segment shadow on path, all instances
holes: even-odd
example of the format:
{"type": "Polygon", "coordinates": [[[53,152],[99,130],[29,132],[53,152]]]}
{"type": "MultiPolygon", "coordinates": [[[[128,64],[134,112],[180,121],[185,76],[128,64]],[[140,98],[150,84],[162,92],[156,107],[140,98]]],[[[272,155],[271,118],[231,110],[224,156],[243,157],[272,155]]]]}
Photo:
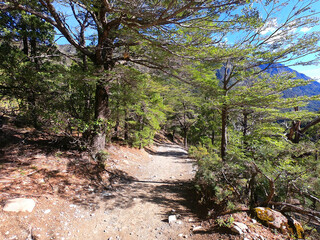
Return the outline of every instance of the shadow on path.
{"type": "MultiPolygon", "coordinates": [[[[102,206],[107,209],[124,208],[129,208],[139,202],[150,203],[158,205],[162,215],[166,215],[168,209],[174,209],[182,215],[188,212],[199,213],[195,196],[195,192],[192,181],[165,181],[139,180],[124,171],[115,169],[107,171],[101,168],[95,163],[84,158],[81,152],[77,150],[73,150],[63,151],[65,148],[65,139],[53,141],[51,136],[27,133],[11,128],[7,128],[5,134],[0,137],[3,149],[4,151],[0,157],[0,175],[9,177],[7,179],[0,181],[0,190],[5,194],[0,200],[1,204],[8,198],[29,196],[34,197],[40,197],[44,195],[56,195],[76,204],[93,209],[99,209],[101,202],[106,203],[102,206]],[[51,167],[38,168],[35,164],[41,160],[45,164],[51,165],[51,167]],[[59,169],[59,161],[67,161],[66,170],[59,169]],[[11,175],[19,171],[19,176],[12,178],[11,175]],[[53,168],[51,164],[56,164],[57,168],[53,168]],[[23,192],[19,187],[23,185],[23,192]],[[41,155],[42,159],[37,158],[41,155]]],[[[171,151],[161,151],[159,152],[146,149],[148,153],[154,156],[169,157],[173,158],[173,163],[184,164],[190,164],[192,161],[187,159],[188,155],[180,146],[169,144],[160,144],[157,146],[169,147],[171,151]]]]}
{"type": "Polygon", "coordinates": [[[171,209],[175,209],[178,214],[182,215],[190,215],[190,212],[198,216],[202,215],[197,208],[197,202],[195,198],[195,190],[192,181],[145,181],[133,180],[130,185],[124,186],[120,191],[118,187],[111,195],[104,198],[105,204],[105,208],[109,210],[120,208],[124,209],[132,207],[136,204],[145,203],[151,203],[157,205],[161,212],[158,213],[164,217],[167,217],[171,209]]]}

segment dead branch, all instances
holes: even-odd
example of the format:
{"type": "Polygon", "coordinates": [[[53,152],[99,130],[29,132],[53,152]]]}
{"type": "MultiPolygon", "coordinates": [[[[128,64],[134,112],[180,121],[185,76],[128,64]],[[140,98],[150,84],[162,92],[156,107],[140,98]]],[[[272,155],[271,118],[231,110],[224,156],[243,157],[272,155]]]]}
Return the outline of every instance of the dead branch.
{"type": "Polygon", "coordinates": [[[272,205],[279,206],[283,206],[284,208],[280,211],[285,212],[294,212],[299,213],[305,215],[306,215],[313,218],[320,223],[320,219],[319,221],[320,216],[320,212],[318,211],[306,209],[303,208],[292,204],[281,202],[274,202],[270,201],[269,204],[272,205]]]}
{"type": "Polygon", "coordinates": [[[312,199],[312,200],[317,202],[320,203],[320,199],[316,197],[305,191],[301,191],[296,185],[292,183],[292,185],[295,191],[301,195],[302,195],[310,199],[312,199]]]}

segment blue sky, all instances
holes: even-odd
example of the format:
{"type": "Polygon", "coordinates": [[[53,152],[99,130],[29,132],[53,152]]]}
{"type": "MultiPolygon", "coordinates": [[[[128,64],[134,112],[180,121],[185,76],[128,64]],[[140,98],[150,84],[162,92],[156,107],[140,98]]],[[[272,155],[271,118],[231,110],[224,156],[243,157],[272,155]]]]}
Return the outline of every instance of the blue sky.
{"type": "MultiPolygon", "coordinates": [[[[270,33],[277,25],[281,24],[289,13],[295,3],[298,3],[297,8],[302,5],[310,1],[302,0],[296,0],[290,1],[280,0],[279,3],[280,4],[287,2],[290,3],[280,11],[274,13],[273,19],[262,33],[261,35],[270,33]]],[[[289,66],[299,72],[303,73],[308,76],[316,80],[320,81],[320,65],[311,65],[307,66],[289,66]]],[[[315,31],[320,31],[320,26],[316,25],[311,28],[302,27],[294,30],[302,34],[307,33],[311,33],[315,31]]],[[[318,0],[314,0],[311,11],[320,11],[320,4],[318,0]]],[[[76,20],[71,18],[68,22],[72,29],[76,24],[76,20]]],[[[59,44],[68,44],[67,40],[65,38],[61,38],[56,42],[59,44]]],[[[316,58],[318,57],[314,54],[313,54],[309,56],[302,59],[306,61],[316,58]]],[[[228,41],[232,43],[234,39],[240,36],[228,36],[228,41]]],[[[260,14],[264,14],[266,9],[263,7],[259,7],[260,14]]],[[[56,4],[57,9],[63,11],[67,10],[63,6],[59,8],[56,4]]],[[[258,5],[259,0],[252,6],[258,5]]],[[[90,34],[94,33],[91,29],[90,34]]],[[[59,35],[56,36],[59,37],[59,35]]]]}
{"type": "MultiPolygon", "coordinates": [[[[279,26],[286,18],[295,5],[296,9],[293,10],[296,11],[302,6],[306,5],[310,1],[298,0],[293,0],[291,1],[279,1],[279,4],[287,2],[289,4],[280,11],[275,13],[273,21],[275,21],[279,26]]],[[[301,66],[290,66],[291,68],[308,76],[316,80],[320,81],[320,65],[316,64],[311,65],[301,66]]],[[[307,27],[302,27],[295,29],[291,29],[298,34],[302,34],[316,32],[320,31],[320,26],[318,25],[307,27]]],[[[314,0],[310,6],[310,10],[306,11],[305,14],[315,14],[314,16],[320,18],[319,10],[320,12],[320,4],[318,0],[314,0]]],[[[315,54],[311,54],[299,60],[303,61],[319,60],[319,56],[315,54]]],[[[288,65],[295,64],[293,62],[286,64],[288,65]]],[[[269,27],[272,28],[272,26],[269,27]]],[[[273,29],[268,29],[271,30],[273,29]]]]}

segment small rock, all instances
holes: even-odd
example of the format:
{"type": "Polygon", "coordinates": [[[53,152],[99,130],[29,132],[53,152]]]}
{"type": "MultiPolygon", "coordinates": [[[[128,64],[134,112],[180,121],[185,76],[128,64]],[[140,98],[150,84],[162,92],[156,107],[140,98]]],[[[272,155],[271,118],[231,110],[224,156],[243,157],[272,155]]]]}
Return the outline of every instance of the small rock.
{"type": "Polygon", "coordinates": [[[170,215],[168,218],[168,220],[169,224],[173,223],[177,221],[177,219],[176,215],[170,215]]]}
{"type": "MultiPolygon", "coordinates": [[[[104,191],[100,194],[104,197],[107,197],[112,196],[112,193],[105,191],[104,191]]],[[[115,182],[114,181],[114,183],[115,183],[115,182]]]]}
{"type": "Polygon", "coordinates": [[[38,179],[38,183],[41,184],[45,183],[44,179],[38,179]]]}
{"type": "Polygon", "coordinates": [[[248,232],[249,228],[247,227],[248,226],[240,222],[233,222],[233,223],[230,229],[235,233],[239,234],[240,235],[245,234],[243,233],[248,232]]]}
{"type": "Polygon", "coordinates": [[[255,224],[258,222],[254,219],[252,219],[252,223],[255,224]]]}
{"type": "Polygon", "coordinates": [[[182,238],[183,236],[183,234],[181,232],[178,236],[182,238]]]}
{"type": "Polygon", "coordinates": [[[234,225],[230,228],[231,230],[231,231],[237,234],[242,235],[243,233],[244,232],[240,229],[242,228],[237,227],[239,226],[234,225]]]}
{"type": "Polygon", "coordinates": [[[247,232],[249,229],[247,225],[243,223],[239,222],[233,222],[233,225],[238,226],[243,232],[247,232]]]}
{"type": "Polygon", "coordinates": [[[51,212],[51,211],[52,210],[48,209],[44,211],[44,214],[47,214],[51,212]]]}
{"type": "Polygon", "coordinates": [[[181,222],[183,221],[179,220],[175,222],[180,225],[183,223],[181,222]]]}
{"type": "Polygon", "coordinates": [[[4,211],[11,212],[32,212],[35,205],[36,204],[34,200],[32,199],[21,198],[17,198],[15,199],[11,199],[7,201],[3,209],[4,211]]]}
{"type": "Polygon", "coordinates": [[[8,231],[4,234],[7,235],[11,232],[8,231]]]}
{"type": "Polygon", "coordinates": [[[193,231],[198,231],[202,229],[202,226],[194,226],[192,230],[193,231]]]}

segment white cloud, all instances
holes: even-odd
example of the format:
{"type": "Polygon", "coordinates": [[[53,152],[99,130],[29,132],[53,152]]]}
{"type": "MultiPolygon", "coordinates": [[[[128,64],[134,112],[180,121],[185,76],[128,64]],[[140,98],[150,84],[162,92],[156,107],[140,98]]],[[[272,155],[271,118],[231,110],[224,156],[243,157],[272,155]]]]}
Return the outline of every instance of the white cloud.
{"type": "Polygon", "coordinates": [[[277,19],[275,18],[270,20],[260,29],[260,34],[262,35],[266,35],[266,34],[274,32],[277,28],[278,22],[277,24],[277,19]]]}
{"type": "Polygon", "coordinates": [[[302,27],[300,30],[300,31],[305,33],[311,30],[311,28],[306,27],[302,27]]]}
{"type": "Polygon", "coordinates": [[[293,66],[292,68],[297,71],[306,75],[309,77],[313,78],[315,80],[319,81],[320,79],[320,67],[315,65],[312,65],[308,66],[293,66]]]}
{"type": "Polygon", "coordinates": [[[260,34],[265,35],[269,33],[271,33],[275,31],[277,29],[274,27],[268,27],[264,29],[260,32],[260,34]]]}
{"type": "Polygon", "coordinates": [[[304,71],[303,72],[304,74],[316,80],[320,80],[320,68],[314,68],[316,69],[312,69],[304,71]]]}

